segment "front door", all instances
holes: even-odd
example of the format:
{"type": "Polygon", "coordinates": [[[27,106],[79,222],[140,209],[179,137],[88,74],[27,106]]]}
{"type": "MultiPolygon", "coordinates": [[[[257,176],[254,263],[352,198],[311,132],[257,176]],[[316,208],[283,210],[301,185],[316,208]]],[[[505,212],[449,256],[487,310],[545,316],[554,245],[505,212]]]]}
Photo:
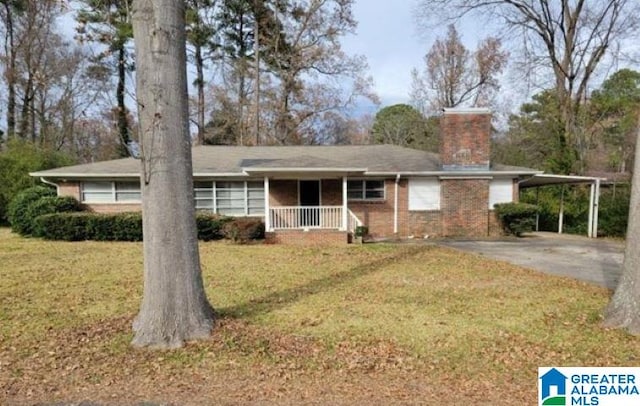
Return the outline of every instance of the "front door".
{"type": "Polygon", "coordinates": [[[320,212],[319,208],[320,204],[320,180],[301,180],[299,183],[299,203],[302,208],[300,212],[300,217],[299,219],[300,227],[318,227],[320,224],[320,212]]]}

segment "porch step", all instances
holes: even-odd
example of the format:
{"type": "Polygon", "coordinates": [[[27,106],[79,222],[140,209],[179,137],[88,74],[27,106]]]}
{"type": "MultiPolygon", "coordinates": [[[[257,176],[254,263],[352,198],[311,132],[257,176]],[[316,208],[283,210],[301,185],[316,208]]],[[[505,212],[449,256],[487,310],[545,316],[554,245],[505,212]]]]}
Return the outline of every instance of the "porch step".
{"type": "Polygon", "coordinates": [[[308,230],[278,230],[265,233],[265,239],[266,243],[276,244],[299,245],[307,246],[318,245],[339,245],[348,244],[349,240],[349,233],[345,231],[314,229],[310,229],[308,230]]]}

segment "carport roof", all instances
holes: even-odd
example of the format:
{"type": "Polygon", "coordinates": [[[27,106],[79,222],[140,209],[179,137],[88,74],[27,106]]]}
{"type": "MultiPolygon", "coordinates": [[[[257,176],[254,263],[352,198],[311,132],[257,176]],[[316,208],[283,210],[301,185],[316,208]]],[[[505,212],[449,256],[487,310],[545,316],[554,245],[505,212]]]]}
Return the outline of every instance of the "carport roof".
{"type": "Polygon", "coordinates": [[[592,184],[598,180],[602,181],[607,180],[603,178],[569,175],[538,174],[520,182],[519,185],[520,189],[524,189],[533,187],[537,187],[550,185],[573,184],[592,184]]]}

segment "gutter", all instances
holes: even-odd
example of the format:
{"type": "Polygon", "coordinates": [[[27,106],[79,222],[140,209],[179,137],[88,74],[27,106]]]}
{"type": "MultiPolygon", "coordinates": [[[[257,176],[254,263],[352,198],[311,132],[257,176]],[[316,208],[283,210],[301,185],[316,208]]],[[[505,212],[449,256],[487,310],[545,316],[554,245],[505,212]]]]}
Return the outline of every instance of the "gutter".
{"type": "Polygon", "coordinates": [[[59,194],[59,185],[55,183],[50,181],[43,177],[40,177],[40,181],[48,185],[54,186],[56,189],[56,194],[60,195],[59,194]]]}

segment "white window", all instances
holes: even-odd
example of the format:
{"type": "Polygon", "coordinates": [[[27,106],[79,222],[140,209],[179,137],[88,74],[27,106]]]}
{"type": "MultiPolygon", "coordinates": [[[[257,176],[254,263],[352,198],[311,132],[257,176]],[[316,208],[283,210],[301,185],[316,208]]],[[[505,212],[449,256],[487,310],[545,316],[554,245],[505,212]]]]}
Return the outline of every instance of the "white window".
{"type": "Polygon", "coordinates": [[[140,202],[141,198],[140,183],[138,182],[115,182],[115,201],[120,202],[140,202]]]}
{"type": "Polygon", "coordinates": [[[264,215],[265,199],[264,182],[260,181],[223,181],[211,182],[194,182],[194,193],[196,209],[209,210],[219,214],[231,216],[264,215]]]}
{"type": "Polygon", "coordinates": [[[489,193],[489,209],[493,209],[494,205],[500,203],[508,203],[513,201],[513,179],[494,179],[490,182],[489,193]]]}
{"type": "Polygon", "coordinates": [[[385,200],[385,185],[383,180],[349,180],[347,183],[347,194],[349,200],[385,200]]]}
{"type": "Polygon", "coordinates": [[[440,184],[439,179],[427,178],[416,178],[414,179],[409,179],[409,210],[413,211],[440,210],[440,184]]]}
{"type": "Polygon", "coordinates": [[[132,202],[140,202],[141,198],[140,186],[139,182],[99,182],[82,182],[81,202],[94,203],[132,202]]]}
{"type": "Polygon", "coordinates": [[[195,205],[196,209],[201,209],[215,211],[214,201],[213,186],[213,182],[194,182],[194,191],[195,205]]]}

